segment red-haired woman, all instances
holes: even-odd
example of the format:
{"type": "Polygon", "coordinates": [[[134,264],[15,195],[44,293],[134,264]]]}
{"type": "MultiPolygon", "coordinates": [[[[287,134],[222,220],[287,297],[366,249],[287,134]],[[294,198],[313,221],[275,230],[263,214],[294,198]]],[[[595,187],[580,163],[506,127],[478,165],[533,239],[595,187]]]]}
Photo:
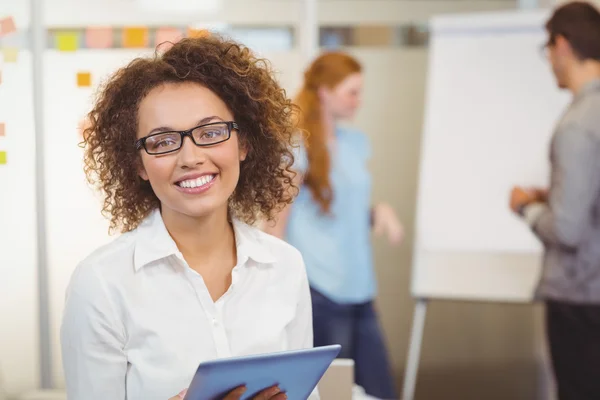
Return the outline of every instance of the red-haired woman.
{"type": "Polygon", "coordinates": [[[269,232],[285,239],[301,251],[305,260],[312,293],[314,338],[315,345],[342,344],[341,357],[354,359],[356,366],[356,381],[369,394],[383,399],[396,398],[385,345],[373,305],[376,289],[370,238],[371,231],[386,233],[392,243],[401,243],[403,231],[392,208],[384,203],[371,207],[371,176],[367,168],[370,152],[369,140],[362,132],[338,125],[340,121],[352,118],[359,106],[363,82],[361,65],[349,55],[339,52],[332,52],[319,56],[306,71],[304,85],[296,99],[299,109],[298,124],[307,134],[294,168],[298,173],[297,181],[301,186],[299,195],[293,204],[280,214],[278,222],[269,232]]]}

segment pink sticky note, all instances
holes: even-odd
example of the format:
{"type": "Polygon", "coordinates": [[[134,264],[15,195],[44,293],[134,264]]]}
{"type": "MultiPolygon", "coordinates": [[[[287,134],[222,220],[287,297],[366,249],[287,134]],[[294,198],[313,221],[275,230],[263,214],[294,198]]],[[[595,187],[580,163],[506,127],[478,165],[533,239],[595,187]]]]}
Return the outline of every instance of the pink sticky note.
{"type": "Polygon", "coordinates": [[[86,29],[85,39],[85,43],[87,48],[111,48],[113,45],[113,29],[110,27],[91,27],[86,29]]]}
{"type": "Polygon", "coordinates": [[[155,41],[156,47],[160,47],[161,50],[166,50],[172,46],[172,44],[176,43],[183,38],[183,32],[176,28],[159,28],[156,32],[155,41]]]}
{"type": "Polygon", "coordinates": [[[0,36],[6,35],[12,33],[16,31],[16,26],[13,18],[11,17],[5,17],[7,18],[0,19],[0,36]]]}

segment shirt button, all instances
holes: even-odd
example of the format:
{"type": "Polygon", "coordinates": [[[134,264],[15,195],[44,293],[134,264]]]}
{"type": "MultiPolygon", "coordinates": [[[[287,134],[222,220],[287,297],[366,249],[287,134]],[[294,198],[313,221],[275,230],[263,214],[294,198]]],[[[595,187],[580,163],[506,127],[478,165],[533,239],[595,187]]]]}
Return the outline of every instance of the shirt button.
{"type": "Polygon", "coordinates": [[[218,324],[218,320],[215,318],[212,319],[213,325],[217,326],[218,324]]]}

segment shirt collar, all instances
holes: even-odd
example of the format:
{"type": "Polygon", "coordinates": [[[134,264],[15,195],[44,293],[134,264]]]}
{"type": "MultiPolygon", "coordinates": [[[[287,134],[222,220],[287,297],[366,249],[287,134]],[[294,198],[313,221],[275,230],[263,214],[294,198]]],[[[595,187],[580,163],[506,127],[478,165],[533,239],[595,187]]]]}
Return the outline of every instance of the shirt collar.
{"type": "Polygon", "coordinates": [[[134,255],[134,267],[136,272],[144,266],[153,262],[178,253],[179,251],[174,241],[168,232],[164,223],[159,209],[157,208],[137,227],[136,241],[134,255]]]}
{"type": "Polygon", "coordinates": [[[270,264],[276,262],[276,258],[270,250],[268,245],[264,240],[264,235],[256,228],[250,226],[238,220],[234,219],[233,224],[236,240],[237,253],[238,261],[238,265],[241,265],[249,258],[258,263],[265,264],[270,264]]]}
{"type": "Polygon", "coordinates": [[[578,94],[577,92],[576,98],[580,98],[585,96],[593,92],[598,91],[600,90],[600,79],[594,79],[583,86],[579,92],[578,94]]]}
{"type": "MultiPolygon", "coordinates": [[[[136,272],[143,267],[155,261],[174,255],[179,254],[179,249],[167,230],[163,220],[159,209],[155,209],[137,228],[135,251],[134,252],[134,268],[136,272]]],[[[276,259],[263,239],[263,235],[255,228],[251,227],[241,221],[233,219],[233,225],[237,250],[238,265],[243,265],[249,258],[258,263],[265,264],[275,263],[276,259]]]]}

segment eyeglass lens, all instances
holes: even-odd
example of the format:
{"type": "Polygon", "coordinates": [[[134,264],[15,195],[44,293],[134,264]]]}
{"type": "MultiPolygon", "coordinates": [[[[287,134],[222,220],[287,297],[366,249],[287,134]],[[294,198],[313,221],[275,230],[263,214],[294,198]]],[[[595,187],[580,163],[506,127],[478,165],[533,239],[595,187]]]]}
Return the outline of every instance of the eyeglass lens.
{"type": "MultiPolygon", "coordinates": [[[[219,143],[228,139],[229,135],[229,128],[226,122],[199,127],[193,130],[192,134],[195,144],[201,146],[206,146],[219,143]]],[[[182,145],[182,135],[177,132],[167,132],[149,136],[145,141],[146,150],[150,153],[157,154],[170,152],[179,149],[182,145]]]]}

